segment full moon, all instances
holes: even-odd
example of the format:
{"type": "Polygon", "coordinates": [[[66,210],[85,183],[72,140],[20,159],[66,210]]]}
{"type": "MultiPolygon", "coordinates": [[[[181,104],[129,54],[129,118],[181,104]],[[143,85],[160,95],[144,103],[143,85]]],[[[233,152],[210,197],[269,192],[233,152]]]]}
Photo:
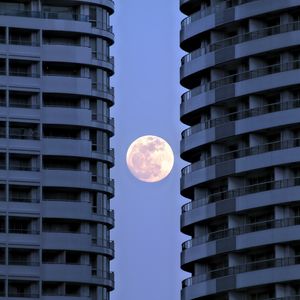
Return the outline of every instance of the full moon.
{"type": "Polygon", "coordinates": [[[159,137],[150,135],[146,135],[141,137],[137,139],[132,143],[128,149],[126,159],[128,168],[134,176],[138,179],[142,181],[151,183],[160,181],[169,175],[173,167],[174,161],[174,155],[172,149],[168,143],[163,139],[159,137]]]}

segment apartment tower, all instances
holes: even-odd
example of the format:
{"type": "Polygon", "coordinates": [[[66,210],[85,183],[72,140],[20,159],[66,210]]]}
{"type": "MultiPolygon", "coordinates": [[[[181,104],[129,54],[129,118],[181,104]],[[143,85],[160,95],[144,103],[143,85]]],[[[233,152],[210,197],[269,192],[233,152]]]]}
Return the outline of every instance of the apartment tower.
{"type": "Polygon", "coordinates": [[[182,300],[210,299],[219,300],[233,300],[300,299],[300,0],[180,0],[181,11],[187,16],[182,22],[181,33],[181,48],[189,53],[182,58],[181,73],[181,85],[189,90],[182,96],[181,109],[181,121],[189,127],[182,133],[181,157],[190,164],[182,170],[181,194],[191,200],[182,207],[181,230],[191,238],[182,245],[181,261],[182,269],[192,274],[182,284],[182,300]]]}
{"type": "Polygon", "coordinates": [[[114,255],[114,245],[110,238],[110,230],[114,225],[114,214],[110,207],[110,201],[114,193],[114,182],[110,178],[110,169],[114,163],[114,153],[110,146],[110,139],[114,133],[114,121],[110,116],[110,108],[114,102],[114,90],[110,86],[110,77],[114,71],[114,61],[109,51],[114,39],[109,20],[114,10],[114,2],[109,0],[14,0],[0,2],[0,299],[89,300],[109,300],[109,293],[114,287],[114,277],[110,270],[110,261],[114,255]]]}

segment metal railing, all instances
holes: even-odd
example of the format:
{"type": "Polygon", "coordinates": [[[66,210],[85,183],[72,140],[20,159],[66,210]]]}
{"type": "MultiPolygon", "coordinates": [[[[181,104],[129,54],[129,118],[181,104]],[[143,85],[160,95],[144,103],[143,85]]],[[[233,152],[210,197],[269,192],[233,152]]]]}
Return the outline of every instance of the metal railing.
{"type": "Polygon", "coordinates": [[[92,120],[95,121],[111,125],[112,126],[114,126],[114,118],[106,116],[102,114],[92,113],[92,120]]]}
{"type": "Polygon", "coordinates": [[[214,13],[240,5],[255,1],[257,0],[227,0],[220,3],[218,3],[214,5],[205,7],[206,8],[201,8],[201,9],[190,16],[186,18],[182,21],[182,26],[185,26],[191,23],[209,15],[214,13]]]}
{"type": "Polygon", "coordinates": [[[48,76],[51,77],[60,77],[77,78],[86,79],[90,79],[90,77],[91,76],[78,73],[61,73],[56,71],[46,70],[48,71],[44,71],[43,74],[44,77],[48,76]]]}
{"type": "Polygon", "coordinates": [[[112,33],[113,31],[113,27],[105,22],[100,21],[93,19],[89,19],[90,24],[91,22],[92,27],[102,30],[112,33]]]}
{"type": "MultiPolygon", "coordinates": [[[[31,40],[13,39],[9,39],[8,44],[11,45],[17,45],[28,46],[39,47],[40,45],[41,44],[37,41],[31,40]]],[[[6,43],[6,40],[3,42],[6,43]]],[[[1,16],[1,12],[0,14],[1,16]]]]}
{"type": "Polygon", "coordinates": [[[24,228],[9,228],[8,233],[21,234],[32,234],[36,235],[40,234],[40,231],[36,229],[24,228]]]}
{"type": "Polygon", "coordinates": [[[114,282],[115,277],[114,276],[114,272],[110,272],[93,268],[92,271],[92,276],[104,279],[107,279],[114,282]]]}
{"type": "Polygon", "coordinates": [[[9,133],[9,138],[14,139],[19,139],[34,140],[38,140],[40,139],[39,132],[34,130],[29,131],[29,130],[26,129],[10,128],[9,133]]]}
{"type": "Polygon", "coordinates": [[[24,171],[39,172],[40,170],[40,168],[39,167],[35,167],[28,165],[29,166],[21,165],[10,165],[9,168],[9,170],[24,171]]]}
{"type": "Polygon", "coordinates": [[[115,156],[115,152],[113,148],[109,149],[101,149],[101,148],[99,149],[97,144],[92,144],[92,151],[103,155],[108,155],[114,158],[115,156]]]}
{"type": "Polygon", "coordinates": [[[110,209],[106,209],[102,208],[98,209],[97,206],[92,206],[92,214],[100,216],[108,217],[114,219],[115,213],[114,215],[114,210],[110,209]]]}
{"type": "Polygon", "coordinates": [[[96,92],[105,93],[109,95],[114,96],[115,92],[114,91],[114,87],[111,87],[107,85],[99,85],[98,87],[98,84],[93,82],[92,85],[92,89],[98,91],[96,92]]]}
{"type": "Polygon", "coordinates": [[[114,250],[114,241],[102,239],[99,239],[92,237],[92,243],[90,243],[94,246],[96,246],[106,248],[113,250],[114,250]]]}
{"type": "MultiPolygon", "coordinates": [[[[9,291],[8,289],[8,297],[23,298],[33,298],[40,299],[40,294],[36,292],[37,293],[29,292],[23,292],[9,291]]],[[[10,287],[7,288],[10,289],[10,287]]]]}
{"type": "Polygon", "coordinates": [[[47,228],[43,228],[42,232],[45,233],[65,234],[70,235],[77,235],[90,236],[90,232],[86,232],[81,230],[69,230],[62,228],[61,229],[56,227],[57,228],[53,227],[52,228],[46,227],[47,228]]]}
{"type": "Polygon", "coordinates": [[[114,186],[114,179],[110,179],[109,177],[106,177],[95,175],[92,174],[91,179],[92,177],[92,182],[103,185],[107,185],[111,187],[112,188],[114,188],[115,184],[114,186]]]}
{"type": "Polygon", "coordinates": [[[287,188],[291,187],[300,186],[300,176],[292,178],[274,181],[269,181],[247,186],[232,190],[210,194],[198,200],[193,201],[186,204],[182,206],[182,214],[196,208],[212,203],[218,202],[226,200],[233,199],[237,197],[244,196],[250,194],[262,192],[279,189],[287,188]]]}
{"type": "Polygon", "coordinates": [[[50,12],[40,11],[20,10],[5,10],[1,9],[0,11],[0,15],[5,16],[26,17],[31,18],[52,19],[70,20],[75,21],[88,22],[89,17],[87,15],[77,14],[65,12],[50,12]]]}
{"type": "Polygon", "coordinates": [[[237,274],[272,268],[287,267],[285,266],[300,265],[300,256],[293,256],[295,257],[290,257],[275,259],[271,259],[252,262],[241,265],[213,270],[204,274],[201,274],[184,280],[182,284],[183,288],[205,281],[228,276],[237,275],[237,274]]]}
{"type": "Polygon", "coordinates": [[[182,176],[190,174],[190,173],[200,169],[219,164],[226,161],[233,160],[241,158],[260,154],[264,153],[300,147],[300,138],[295,138],[297,139],[292,139],[263,144],[256,146],[242,149],[233,151],[227,152],[223,154],[207,158],[196,162],[183,168],[181,172],[182,176]]]}
{"type": "Polygon", "coordinates": [[[246,42],[255,40],[274,35],[300,30],[300,23],[298,20],[297,22],[293,22],[285,24],[268,27],[258,30],[241,34],[212,43],[197,49],[186,55],[181,60],[182,64],[184,64],[199,57],[208,53],[216,51],[226,47],[235,45],[240,44],[246,42]]]}
{"type": "Polygon", "coordinates": [[[92,58],[95,59],[106,62],[113,64],[114,64],[114,57],[112,56],[106,55],[100,52],[94,51],[92,51],[92,58]]]}
{"type": "Polygon", "coordinates": [[[243,81],[257,78],[278,73],[285,72],[298,69],[300,68],[300,60],[296,60],[281,64],[277,64],[271,65],[253,70],[239,73],[233,75],[227,76],[218,80],[213,81],[206,83],[194,88],[187,92],[182,95],[182,103],[193,97],[205,92],[212,90],[228,85],[236,83],[243,81]]]}
{"type": "Polygon", "coordinates": [[[300,215],[295,217],[288,218],[282,219],[275,219],[258,222],[246,224],[238,227],[233,228],[229,228],[208,233],[201,237],[198,237],[187,241],[182,244],[182,251],[205,243],[222,239],[233,237],[244,234],[265,230],[295,226],[300,224],[300,215]]]}
{"type": "Polygon", "coordinates": [[[270,104],[249,109],[240,111],[233,113],[227,114],[223,116],[205,121],[190,127],[182,132],[182,138],[185,138],[195,133],[215,127],[228,123],[248,118],[262,115],[270,113],[288,110],[298,108],[300,108],[300,99],[294,99],[290,100],[281,102],[279,101],[275,103],[270,104]]]}
{"type": "Polygon", "coordinates": [[[32,72],[33,71],[18,71],[10,70],[9,72],[9,76],[23,77],[27,77],[38,78],[40,77],[40,74],[32,72]]]}
{"type": "Polygon", "coordinates": [[[44,134],[43,139],[51,139],[49,140],[53,139],[55,140],[59,139],[63,140],[67,139],[65,140],[83,141],[89,141],[89,140],[87,137],[86,139],[78,136],[79,137],[71,136],[72,135],[67,136],[63,136],[53,135],[47,134],[49,135],[45,135],[44,134]]]}
{"type": "Polygon", "coordinates": [[[30,203],[40,203],[40,199],[34,198],[25,197],[21,197],[11,196],[8,201],[11,202],[15,202],[30,203]]]}
{"type": "Polygon", "coordinates": [[[29,260],[23,259],[24,260],[20,259],[9,259],[8,261],[8,265],[12,265],[27,266],[39,266],[40,264],[40,262],[38,261],[29,260]]]}
{"type": "MultiPolygon", "coordinates": [[[[14,101],[10,100],[9,102],[9,106],[8,107],[18,108],[22,108],[39,109],[40,107],[40,105],[36,103],[22,103],[21,101],[17,102],[19,101],[14,101]]],[[[5,102],[3,106],[6,106],[6,104],[5,102]]]]}

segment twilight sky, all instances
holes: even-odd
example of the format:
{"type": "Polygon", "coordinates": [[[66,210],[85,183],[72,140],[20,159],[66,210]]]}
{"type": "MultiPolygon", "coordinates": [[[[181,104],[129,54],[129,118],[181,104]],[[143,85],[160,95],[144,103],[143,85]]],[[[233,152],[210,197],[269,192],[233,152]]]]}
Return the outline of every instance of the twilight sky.
{"type": "Polygon", "coordinates": [[[116,242],[116,258],[112,264],[112,268],[116,274],[116,290],[112,294],[112,300],[180,300],[180,281],[184,276],[180,270],[180,245],[184,238],[179,229],[180,208],[184,201],[179,192],[179,184],[180,172],[183,162],[179,160],[179,146],[181,126],[179,120],[179,109],[181,89],[179,85],[179,68],[181,53],[179,49],[179,31],[181,16],[179,10],[179,0],[153,0],[149,1],[133,0],[120,1],[116,0],[116,12],[112,20],[116,37],[116,43],[112,50],[116,60],[116,73],[112,82],[116,89],[116,105],[111,112],[116,119],[116,135],[113,141],[113,145],[116,149],[116,166],[111,174],[116,180],[116,196],[112,201],[112,206],[116,211],[116,227],[113,231],[112,237],[116,242]],[[132,141],[141,136],[150,134],[161,136],[172,146],[175,156],[174,169],[166,179],[158,183],[151,184],[139,181],[132,176],[126,165],[126,151],[132,141]]]}

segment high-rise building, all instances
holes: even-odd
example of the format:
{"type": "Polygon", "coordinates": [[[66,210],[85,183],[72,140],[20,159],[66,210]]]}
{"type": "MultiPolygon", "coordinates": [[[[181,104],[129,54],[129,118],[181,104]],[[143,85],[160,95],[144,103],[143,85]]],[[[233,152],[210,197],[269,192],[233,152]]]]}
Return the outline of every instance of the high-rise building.
{"type": "Polygon", "coordinates": [[[13,0],[0,2],[0,299],[91,300],[108,300],[110,291],[114,288],[114,277],[110,270],[110,261],[114,255],[114,245],[110,238],[110,230],[114,225],[114,214],[110,207],[110,201],[114,193],[114,183],[110,178],[110,169],[114,163],[114,153],[110,146],[110,138],[114,133],[114,121],[110,116],[110,108],[114,102],[114,90],[110,86],[110,77],[114,71],[114,61],[110,54],[110,47],[113,43],[114,37],[109,21],[115,7],[112,0],[13,0]]]}
{"type": "Polygon", "coordinates": [[[181,36],[181,48],[189,53],[182,58],[181,83],[188,91],[182,96],[181,111],[181,121],[190,127],[182,133],[181,156],[190,164],[182,170],[181,193],[192,201],[182,207],[181,226],[182,232],[192,237],[183,246],[181,257],[182,269],[191,273],[191,277],[183,281],[182,300],[203,299],[229,300],[300,299],[300,1],[274,0],[180,0],[181,11],[188,16],[182,21],[181,36]]]}

